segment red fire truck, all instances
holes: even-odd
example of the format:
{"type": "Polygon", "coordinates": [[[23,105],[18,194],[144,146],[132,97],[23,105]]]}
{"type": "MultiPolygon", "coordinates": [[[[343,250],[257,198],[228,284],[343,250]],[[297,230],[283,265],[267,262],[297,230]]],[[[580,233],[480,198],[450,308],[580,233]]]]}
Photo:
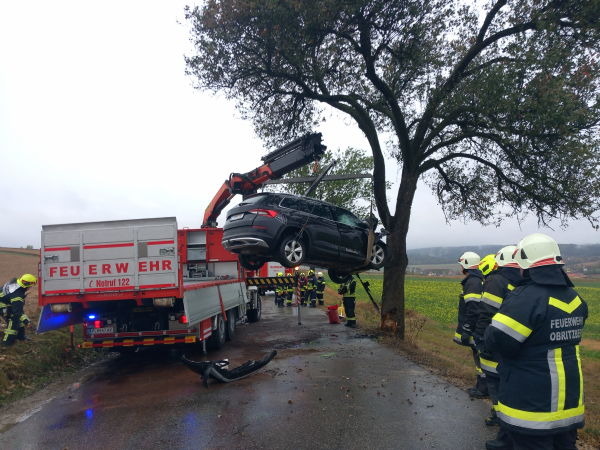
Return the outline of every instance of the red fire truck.
{"type": "Polygon", "coordinates": [[[245,197],[254,193],[267,182],[318,159],[327,148],[321,144],[321,134],[313,134],[297,139],[263,157],[264,165],[244,174],[233,174],[224,183],[206,210],[202,229],[178,229],[176,218],[162,218],[52,225],[43,226],[39,270],[39,303],[43,308],[37,332],[43,332],[69,325],[83,323],[83,348],[107,347],[122,350],[148,345],[202,342],[205,351],[207,339],[217,348],[223,348],[226,339],[234,339],[237,320],[259,321],[261,316],[261,298],[258,285],[281,283],[285,280],[269,280],[248,282],[248,276],[254,277],[254,273],[245,271],[240,265],[237,256],[225,250],[221,243],[223,231],[217,227],[216,219],[235,195],[240,194],[245,197]]]}

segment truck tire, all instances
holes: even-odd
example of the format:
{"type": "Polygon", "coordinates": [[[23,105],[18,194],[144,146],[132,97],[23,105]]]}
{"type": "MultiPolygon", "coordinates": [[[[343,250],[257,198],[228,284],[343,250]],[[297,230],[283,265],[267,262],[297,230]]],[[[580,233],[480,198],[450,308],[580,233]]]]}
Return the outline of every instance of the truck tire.
{"type": "Polygon", "coordinates": [[[213,330],[212,334],[209,338],[210,342],[210,346],[214,349],[221,349],[224,347],[226,339],[226,327],[225,322],[221,313],[217,317],[217,326],[215,330],[213,330]]]}
{"type": "Polygon", "coordinates": [[[226,338],[229,342],[233,340],[235,336],[237,316],[237,313],[235,309],[232,309],[227,312],[227,329],[226,338]]]}
{"type": "Polygon", "coordinates": [[[257,299],[257,308],[248,310],[247,315],[249,322],[257,322],[260,320],[261,316],[262,308],[260,295],[257,299]]]}

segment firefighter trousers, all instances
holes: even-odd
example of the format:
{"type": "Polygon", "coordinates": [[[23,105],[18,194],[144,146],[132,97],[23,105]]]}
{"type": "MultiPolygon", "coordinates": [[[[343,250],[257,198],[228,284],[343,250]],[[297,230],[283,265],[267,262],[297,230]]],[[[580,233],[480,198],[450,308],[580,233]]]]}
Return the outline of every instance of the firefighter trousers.
{"type": "Polygon", "coordinates": [[[8,346],[12,345],[17,338],[20,340],[25,340],[25,327],[23,323],[17,318],[12,315],[8,317],[8,324],[5,330],[4,334],[3,343],[8,346]]]}
{"type": "Polygon", "coordinates": [[[573,430],[557,434],[544,436],[542,435],[528,435],[509,431],[509,434],[512,439],[514,447],[514,450],[576,450],[577,430],[573,430]]]}
{"type": "Polygon", "coordinates": [[[324,301],[323,292],[317,292],[316,294],[319,306],[320,305],[324,305],[324,301]]]}
{"type": "Polygon", "coordinates": [[[356,323],[355,310],[355,306],[356,302],[355,297],[344,297],[343,300],[343,305],[345,310],[348,323],[352,322],[356,323]]]}

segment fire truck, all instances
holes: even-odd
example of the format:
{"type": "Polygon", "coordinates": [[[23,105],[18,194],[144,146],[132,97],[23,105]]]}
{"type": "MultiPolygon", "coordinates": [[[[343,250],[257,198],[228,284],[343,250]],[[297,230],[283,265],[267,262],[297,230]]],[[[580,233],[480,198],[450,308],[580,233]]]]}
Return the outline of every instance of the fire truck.
{"type": "Polygon", "coordinates": [[[175,217],[50,225],[42,226],[39,272],[39,303],[42,309],[37,332],[44,332],[70,325],[83,323],[83,348],[111,348],[121,351],[136,349],[140,346],[200,343],[205,351],[207,342],[214,348],[222,348],[226,341],[234,338],[238,321],[257,322],[261,316],[261,286],[293,282],[292,277],[272,278],[268,268],[263,273],[248,271],[241,267],[237,256],[224,249],[221,243],[223,230],[217,227],[216,219],[236,194],[246,197],[254,193],[266,183],[302,166],[318,160],[325,150],[320,134],[312,134],[295,140],[263,157],[264,165],[244,174],[231,174],[206,210],[202,227],[197,229],[179,228],[175,217]]]}

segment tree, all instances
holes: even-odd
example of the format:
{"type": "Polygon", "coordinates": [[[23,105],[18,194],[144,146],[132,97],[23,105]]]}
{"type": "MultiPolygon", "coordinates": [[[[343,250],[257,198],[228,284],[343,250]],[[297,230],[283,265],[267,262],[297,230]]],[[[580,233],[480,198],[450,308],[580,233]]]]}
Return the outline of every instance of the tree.
{"type": "Polygon", "coordinates": [[[442,0],[208,0],[204,6],[185,9],[196,54],[186,57],[187,72],[196,82],[195,88],[218,92],[235,101],[243,117],[252,121],[257,134],[271,147],[317,128],[326,108],[333,108],[351,118],[367,137],[373,157],[374,196],[382,223],[391,234],[387,238],[389,257],[384,274],[382,328],[404,335],[404,275],[407,265],[406,244],[411,208],[419,178],[425,180],[434,191],[448,220],[458,219],[498,225],[504,218],[534,214],[542,226],[557,218],[563,226],[571,218],[587,218],[595,227],[600,193],[598,180],[600,96],[598,92],[600,0],[491,0],[481,10],[476,2],[442,0]],[[400,166],[401,179],[394,208],[387,204],[385,177],[386,157],[400,166]]]}
{"type": "MultiPolygon", "coordinates": [[[[369,216],[370,207],[366,202],[372,201],[372,181],[368,179],[357,179],[321,182],[310,195],[310,197],[325,201],[349,210],[363,219],[369,216]]],[[[334,158],[338,163],[330,170],[329,175],[342,174],[365,174],[371,172],[373,168],[373,158],[365,155],[365,151],[349,148],[344,152],[334,152],[327,150],[320,159],[317,172],[328,165],[334,158]]],[[[275,192],[285,192],[302,196],[310,184],[306,183],[290,183],[286,184],[271,185],[266,189],[275,192]]],[[[315,166],[304,166],[282,177],[285,179],[315,175],[315,166]]]]}

